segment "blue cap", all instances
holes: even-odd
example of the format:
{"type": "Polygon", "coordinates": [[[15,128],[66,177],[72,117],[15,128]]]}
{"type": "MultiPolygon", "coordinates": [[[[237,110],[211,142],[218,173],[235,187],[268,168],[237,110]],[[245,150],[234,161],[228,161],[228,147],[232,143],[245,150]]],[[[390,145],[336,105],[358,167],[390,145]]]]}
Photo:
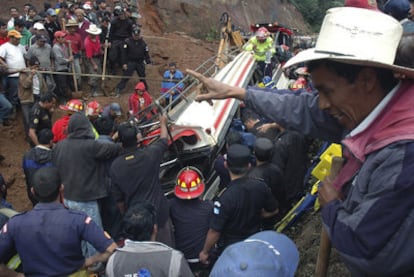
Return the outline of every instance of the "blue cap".
{"type": "Polygon", "coordinates": [[[299,253],[294,242],[285,235],[274,231],[262,231],[251,236],[246,240],[231,245],[226,248],[215,264],[211,272],[210,277],[219,277],[223,276],[232,277],[254,276],[271,277],[277,276],[280,277],[294,277],[299,261],[299,253]]]}
{"type": "Polygon", "coordinates": [[[385,13],[390,15],[399,21],[405,18],[407,18],[408,14],[408,12],[410,9],[410,4],[408,0],[389,0],[384,4],[383,9],[384,13],[385,13]]]}
{"type": "Polygon", "coordinates": [[[46,11],[47,15],[53,16],[56,16],[57,15],[55,10],[53,8],[50,8],[46,11]]]}
{"type": "Polygon", "coordinates": [[[249,148],[247,146],[239,144],[234,144],[229,147],[229,148],[227,152],[227,159],[226,159],[229,166],[238,167],[247,167],[250,162],[250,158],[251,152],[249,148]]]}
{"type": "Polygon", "coordinates": [[[119,103],[114,102],[110,104],[110,110],[114,111],[117,116],[120,116],[122,114],[121,111],[121,107],[119,103]]]}

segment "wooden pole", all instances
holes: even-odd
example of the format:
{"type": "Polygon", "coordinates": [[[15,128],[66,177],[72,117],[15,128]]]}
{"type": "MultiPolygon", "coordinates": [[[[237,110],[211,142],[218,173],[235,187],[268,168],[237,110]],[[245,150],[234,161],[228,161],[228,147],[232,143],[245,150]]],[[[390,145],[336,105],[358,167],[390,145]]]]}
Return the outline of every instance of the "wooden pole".
{"type": "MultiPolygon", "coordinates": [[[[326,277],[327,275],[329,264],[329,259],[331,251],[331,242],[327,233],[327,232],[323,226],[322,227],[320,239],[320,245],[317,260],[315,272],[315,277],[326,277]]],[[[325,178],[328,178],[333,181],[338,174],[344,162],[343,158],[336,156],[332,157],[332,162],[330,174],[325,178]]]]}

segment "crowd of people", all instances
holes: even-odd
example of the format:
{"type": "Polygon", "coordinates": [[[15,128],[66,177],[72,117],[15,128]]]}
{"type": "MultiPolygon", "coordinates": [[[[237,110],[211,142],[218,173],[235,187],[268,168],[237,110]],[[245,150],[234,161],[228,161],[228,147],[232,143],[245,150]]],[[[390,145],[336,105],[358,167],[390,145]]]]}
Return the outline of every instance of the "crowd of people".
{"type": "MultiPolygon", "coordinates": [[[[149,91],[145,70],[146,65],[152,63],[148,46],[144,40],[139,22],[138,3],[116,2],[113,7],[106,4],[105,0],[100,0],[92,2],[88,1],[83,3],[76,1],[72,3],[60,1],[53,7],[45,1],[43,11],[30,4],[24,5],[24,11],[20,12],[17,7],[9,8],[10,18],[8,22],[0,22],[0,64],[1,68],[0,117],[0,127],[9,126],[16,115],[16,109],[22,109],[26,135],[29,129],[31,108],[39,101],[41,96],[48,93],[56,94],[56,103],[63,104],[74,98],[85,98],[107,95],[119,97],[135,70],[145,86],[145,91],[149,91]],[[101,82],[104,78],[104,71],[121,76],[120,80],[112,92],[107,92],[101,82]],[[87,89],[81,90],[83,82],[87,82],[87,89]]],[[[159,90],[160,95],[167,92],[175,97],[184,89],[182,82],[173,92],[168,91],[185,77],[172,61],[164,75],[164,79],[159,90]]],[[[148,96],[146,92],[144,102],[129,108],[135,113],[148,104],[148,96]]]]}
{"type": "MultiPolygon", "coordinates": [[[[80,4],[60,3],[55,9],[45,4],[46,22],[35,21],[41,17],[30,4],[24,20],[16,8],[10,8],[11,19],[7,24],[7,40],[0,48],[0,60],[6,96],[0,97],[0,107],[8,107],[10,116],[14,108],[21,107],[30,149],[24,155],[22,165],[26,180],[28,200],[34,205],[32,210],[11,217],[4,181],[0,177],[0,276],[87,276],[92,272],[109,276],[294,276],[299,263],[299,252],[290,238],[273,230],[275,224],[303,193],[303,185],[306,168],[306,136],[342,144],[345,162],[338,175],[326,178],[319,189],[322,223],[329,237],[352,276],[408,276],[414,272],[412,239],[414,208],[410,197],[414,189],[412,153],[414,135],[412,107],[414,88],[410,40],[402,36],[405,27],[393,13],[394,8],[406,0],[388,0],[383,9],[395,18],[380,11],[372,1],[345,0],[346,7],[334,8],[327,11],[315,48],[301,51],[287,61],[284,68],[300,65],[297,73],[303,80],[296,84],[295,92],[269,87],[232,87],[191,70],[186,72],[201,82],[203,93],[195,98],[199,101],[234,97],[244,102],[240,120],[234,120],[226,138],[226,151],[215,160],[214,167],[220,178],[220,191],[212,201],[201,199],[207,184],[200,169],[192,165],[184,166],[176,176],[173,197],[167,198],[160,184],[160,165],[169,146],[169,123],[166,114],[158,114],[159,135],[156,141],[144,147],[136,120],[121,122],[122,108],[117,101],[103,107],[95,100],[85,103],[80,99],[65,98],[66,89],[62,76],[39,72],[39,68],[64,72],[77,59],[85,59],[96,74],[102,65],[100,43],[111,44],[113,69],[117,61],[127,77],[136,71],[141,78],[128,100],[128,116],[143,121],[160,112],[146,108],[153,102],[145,80],[145,63],[151,62],[145,42],[140,39],[140,27],[129,18],[140,16],[134,7],[115,6],[112,14],[107,11],[104,0],[80,4]],[[18,31],[19,19],[27,29],[42,25],[32,44],[25,49],[20,44],[24,31],[18,31]],[[52,124],[52,112],[57,106],[65,114],[52,124]],[[84,38],[75,43],[65,44],[69,35],[84,38]],[[105,36],[99,38],[106,23],[112,24],[105,36]],[[62,24],[74,33],[62,31],[62,24]]],[[[162,83],[165,102],[171,102],[184,89],[179,82],[185,76],[171,62],[162,83]]],[[[258,51],[251,43],[272,44],[265,29],[259,29],[256,40],[247,44],[245,51],[258,51]]],[[[95,75],[88,80],[93,96],[100,95],[95,75]]],[[[114,96],[119,95],[127,83],[126,77],[118,84],[114,96]]],[[[259,61],[260,70],[267,72],[266,51],[262,49],[265,59],[259,61]]],[[[7,125],[8,117],[2,117],[2,124],[7,125]]]]}

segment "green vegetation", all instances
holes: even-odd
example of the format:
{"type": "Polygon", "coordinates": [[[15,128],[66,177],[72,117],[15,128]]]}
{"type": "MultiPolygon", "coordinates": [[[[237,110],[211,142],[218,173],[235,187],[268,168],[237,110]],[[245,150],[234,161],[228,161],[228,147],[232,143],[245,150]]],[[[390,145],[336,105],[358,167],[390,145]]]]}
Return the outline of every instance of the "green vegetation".
{"type": "Polygon", "coordinates": [[[290,0],[291,3],[296,6],[299,11],[300,11],[304,18],[311,27],[314,32],[318,32],[322,23],[325,13],[329,8],[343,6],[343,0],[290,0]]]}

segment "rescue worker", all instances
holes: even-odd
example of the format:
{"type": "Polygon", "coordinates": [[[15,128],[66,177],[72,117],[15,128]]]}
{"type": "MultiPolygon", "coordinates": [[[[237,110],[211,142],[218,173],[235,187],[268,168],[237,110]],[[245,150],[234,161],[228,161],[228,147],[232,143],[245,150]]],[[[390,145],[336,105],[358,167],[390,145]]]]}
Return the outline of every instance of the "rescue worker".
{"type": "MultiPolygon", "coordinates": [[[[67,276],[80,271],[85,275],[78,275],[83,277],[88,273],[83,269],[99,262],[105,262],[117,247],[113,240],[89,217],[84,213],[66,209],[60,202],[64,188],[57,169],[52,167],[44,167],[35,172],[32,192],[40,202],[30,211],[16,215],[5,224],[0,235],[0,266],[3,272],[8,272],[4,264],[10,256],[17,252],[22,262],[24,272],[26,276],[67,276]],[[85,259],[80,248],[82,239],[90,242],[100,251],[96,255],[85,259]]],[[[15,273],[8,270],[10,274],[15,273]]]]}
{"type": "Polygon", "coordinates": [[[256,35],[249,39],[249,41],[242,47],[246,51],[252,51],[255,59],[258,64],[259,69],[262,76],[272,76],[272,70],[273,70],[272,66],[271,59],[276,52],[275,48],[273,46],[273,39],[270,35],[269,31],[265,27],[261,27],[257,30],[256,35]]]}
{"type": "Polygon", "coordinates": [[[267,230],[272,230],[275,223],[281,218],[280,214],[285,211],[288,207],[287,208],[286,194],[283,181],[284,174],[280,167],[277,166],[271,162],[274,154],[274,146],[273,142],[269,139],[264,137],[258,137],[255,142],[254,149],[254,153],[256,160],[256,166],[251,168],[248,174],[249,177],[262,179],[270,189],[273,195],[279,204],[279,213],[273,217],[269,218],[263,220],[263,228],[267,230]]]}
{"type": "Polygon", "coordinates": [[[52,129],[53,135],[53,142],[56,143],[66,138],[68,134],[67,133],[67,129],[71,115],[76,112],[82,112],[83,110],[83,104],[81,100],[77,99],[70,99],[65,105],[61,105],[60,104],[59,109],[64,111],[67,113],[54,122],[52,129]]]}
{"type": "Polygon", "coordinates": [[[306,89],[307,91],[311,91],[311,86],[310,88],[308,77],[309,79],[309,74],[306,67],[298,67],[294,72],[297,77],[297,79],[293,81],[289,84],[289,89],[295,91],[301,89],[306,89]]]}
{"type": "Polygon", "coordinates": [[[113,184],[113,194],[117,202],[118,207],[123,215],[134,203],[142,201],[147,201],[151,203],[155,206],[158,216],[158,229],[157,240],[170,246],[174,245],[172,226],[169,214],[169,207],[168,202],[161,188],[159,177],[160,165],[164,154],[168,148],[168,142],[167,117],[163,115],[159,117],[160,123],[160,138],[146,148],[137,148],[137,135],[138,131],[136,127],[126,123],[118,127],[119,140],[121,141],[123,149],[120,156],[115,159],[111,165],[110,174],[113,184]]]}
{"type": "Polygon", "coordinates": [[[229,147],[225,164],[229,171],[231,180],[226,190],[220,195],[218,200],[214,204],[214,208],[209,230],[202,250],[199,254],[200,262],[205,264],[209,263],[210,252],[217,242],[217,251],[219,254],[229,245],[245,239],[249,236],[259,231],[261,226],[261,217],[266,218],[274,216],[278,212],[277,203],[268,186],[262,180],[250,178],[246,175],[250,167],[250,151],[248,147],[240,144],[234,144],[229,147]]]}
{"type": "Polygon", "coordinates": [[[31,140],[30,143],[32,147],[39,144],[37,136],[37,133],[41,130],[46,128],[51,129],[52,127],[52,114],[54,110],[57,100],[57,96],[51,93],[47,93],[40,96],[40,100],[34,104],[32,108],[30,113],[30,117],[29,130],[28,135],[31,140]]]}
{"type": "Polygon", "coordinates": [[[209,201],[204,201],[200,198],[204,192],[205,188],[204,177],[198,168],[191,166],[187,166],[180,170],[177,175],[174,193],[176,197],[170,200],[170,214],[174,227],[176,249],[181,251],[187,260],[193,272],[202,270],[205,267],[199,263],[198,256],[203,247],[206,236],[208,231],[213,209],[213,204],[209,201]]]}
{"type": "Polygon", "coordinates": [[[113,12],[114,17],[110,24],[109,41],[109,48],[108,58],[111,65],[112,71],[114,71],[116,66],[119,64],[123,67],[123,64],[120,64],[122,48],[124,47],[124,43],[126,39],[130,37],[133,30],[133,22],[128,18],[126,16],[124,9],[120,6],[116,5],[113,12]]]}
{"type": "MultiPolygon", "coordinates": [[[[95,128],[95,122],[101,115],[103,111],[103,110],[100,104],[96,100],[92,100],[86,105],[85,114],[90,122],[95,136],[95,140],[99,138],[99,134],[97,130],[95,128]]],[[[112,118],[111,119],[113,122],[112,118]]]]}
{"type": "Polygon", "coordinates": [[[145,70],[145,64],[152,64],[149,54],[148,46],[141,35],[141,30],[138,28],[134,28],[132,32],[132,38],[124,40],[121,52],[121,57],[123,72],[123,78],[117,85],[115,91],[115,97],[119,97],[121,92],[125,87],[130,78],[126,78],[132,76],[133,72],[136,71],[141,80],[145,85],[146,90],[148,90],[148,85],[145,79],[146,75],[145,70]]]}

